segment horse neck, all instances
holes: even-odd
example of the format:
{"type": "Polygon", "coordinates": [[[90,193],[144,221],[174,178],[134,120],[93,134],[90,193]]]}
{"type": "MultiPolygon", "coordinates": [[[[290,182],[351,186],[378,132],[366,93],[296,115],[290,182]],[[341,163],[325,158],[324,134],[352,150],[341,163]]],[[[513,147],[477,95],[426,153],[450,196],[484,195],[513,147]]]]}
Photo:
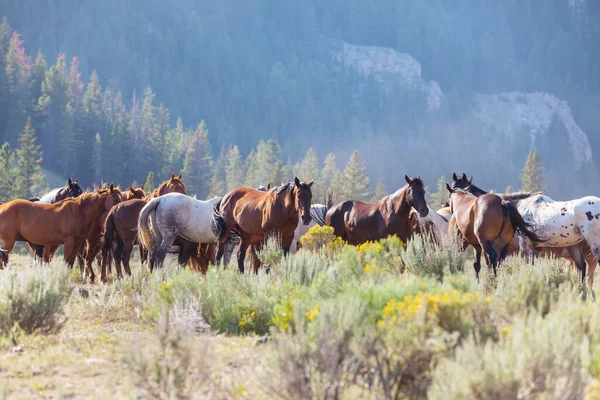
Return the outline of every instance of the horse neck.
{"type": "Polygon", "coordinates": [[[409,204],[407,199],[408,189],[410,186],[406,185],[400,189],[393,194],[389,196],[388,200],[391,204],[392,212],[397,215],[402,216],[408,216],[412,208],[409,204]]]}
{"type": "Polygon", "coordinates": [[[97,219],[100,214],[105,210],[105,204],[106,198],[104,194],[94,194],[87,196],[81,196],[77,199],[79,204],[80,208],[83,212],[86,224],[90,224],[97,219]]]}
{"type": "Polygon", "coordinates": [[[468,188],[468,192],[478,197],[482,195],[489,193],[475,185],[470,185],[468,188]]]}
{"type": "Polygon", "coordinates": [[[461,204],[470,200],[474,200],[476,198],[473,194],[466,192],[468,193],[460,193],[460,192],[455,194],[455,195],[457,199],[456,204],[453,205],[454,210],[452,211],[456,212],[456,210],[461,204]]]}
{"type": "Polygon", "coordinates": [[[283,203],[283,209],[289,214],[296,214],[299,212],[297,211],[294,196],[294,192],[293,188],[288,188],[283,192],[276,195],[273,204],[274,205],[281,202],[283,203]]]}

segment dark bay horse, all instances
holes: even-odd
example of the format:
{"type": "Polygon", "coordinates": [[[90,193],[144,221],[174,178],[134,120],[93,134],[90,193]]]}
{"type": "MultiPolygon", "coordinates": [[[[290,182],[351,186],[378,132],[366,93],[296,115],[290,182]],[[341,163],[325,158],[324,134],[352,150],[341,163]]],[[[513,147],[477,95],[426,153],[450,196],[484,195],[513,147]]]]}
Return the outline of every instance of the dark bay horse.
{"type": "Polygon", "coordinates": [[[8,261],[8,256],[13,247],[16,240],[20,238],[35,244],[57,246],[64,243],[64,256],[68,265],[72,267],[76,257],[86,238],[90,226],[102,213],[111,209],[113,205],[121,201],[120,193],[111,185],[109,189],[95,191],[90,193],[86,193],[74,199],[67,199],[54,204],[40,204],[22,200],[16,200],[0,205],[0,237],[3,247],[0,253],[0,259],[5,265],[8,261]]]}
{"type": "MultiPolygon", "coordinates": [[[[275,235],[280,237],[284,253],[288,254],[300,217],[306,226],[311,220],[310,212],[312,197],[311,187],[314,181],[307,183],[302,182],[296,177],[293,182],[264,191],[246,187],[234,189],[225,195],[221,201],[219,209],[225,219],[226,231],[230,232],[235,229],[239,234],[241,238],[240,248],[238,252],[238,267],[240,272],[244,273],[244,261],[247,249],[251,245],[254,261],[254,272],[258,273],[260,262],[254,253],[261,248],[268,236],[275,235]]],[[[222,255],[223,251],[219,250],[218,261],[222,255]]]]}
{"type": "MultiPolygon", "coordinates": [[[[598,260],[594,255],[587,241],[585,240],[574,246],[564,247],[541,247],[536,251],[537,255],[545,255],[559,257],[566,259],[570,263],[585,277],[586,263],[589,269],[588,283],[591,289],[593,285],[595,270],[598,264],[598,260]]],[[[454,172],[453,179],[452,188],[464,189],[476,196],[480,196],[488,192],[472,184],[473,177],[467,178],[466,174],[463,173],[462,177],[458,177],[454,172]]],[[[512,202],[516,207],[522,199],[523,200],[535,195],[539,193],[519,192],[508,194],[498,194],[502,199],[512,202]]],[[[509,246],[508,255],[516,255],[520,253],[520,245],[516,236],[509,246]]]]}
{"type": "Polygon", "coordinates": [[[425,198],[425,190],[422,180],[418,177],[412,179],[405,175],[406,184],[394,193],[385,197],[376,203],[348,200],[333,206],[327,213],[325,219],[326,224],[334,228],[334,234],[353,245],[358,245],[370,241],[376,241],[391,235],[397,235],[405,244],[412,234],[412,227],[409,217],[410,211],[413,206],[422,217],[426,217],[429,211],[425,198]]]}
{"type": "MultiPolygon", "coordinates": [[[[95,277],[93,266],[93,261],[100,252],[102,248],[102,239],[104,231],[105,223],[109,211],[106,211],[99,216],[90,227],[85,243],[86,247],[84,256],[85,260],[87,273],[93,283],[95,277]]],[[[131,185],[126,192],[121,193],[122,200],[138,199],[142,199],[146,196],[142,188],[135,189],[131,185]]],[[[101,283],[107,283],[106,275],[101,273],[101,283]]]]}
{"type": "MultiPolygon", "coordinates": [[[[106,276],[113,259],[116,264],[117,276],[121,278],[121,264],[122,262],[127,274],[131,276],[130,263],[130,259],[137,237],[137,229],[139,216],[142,209],[147,203],[147,200],[169,193],[178,193],[187,194],[186,188],[185,184],[181,181],[181,174],[176,177],[173,173],[171,178],[163,183],[149,195],[144,199],[134,199],[122,202],[110,210],[105,220],[102,255],[101,276],[106,276]]],[[[145,261],[146,257],[140,246],[140,254],[142,263],[145,261]]]]}
{"type": "Polygon", "coordinates": [[[527,237],[533,241],[543,241],[536,234],[531,231],[514,205],[495,194],[485,194],[478,197],[462,189],[453,189],[446,183],[447,190],[450,194],[450,207],[453,215],[451,219],[449,228],[452,233],[456,226],[462,239],[464,250],[470,244],[475,248],[475,257],[474,268],[479,281],[480,262],[482,250],[485,252],[488,265],[493,267],[495,276],[497,272],[497,265],[503,261],[507,254],[509,246],[516,233],[527,237]]]}

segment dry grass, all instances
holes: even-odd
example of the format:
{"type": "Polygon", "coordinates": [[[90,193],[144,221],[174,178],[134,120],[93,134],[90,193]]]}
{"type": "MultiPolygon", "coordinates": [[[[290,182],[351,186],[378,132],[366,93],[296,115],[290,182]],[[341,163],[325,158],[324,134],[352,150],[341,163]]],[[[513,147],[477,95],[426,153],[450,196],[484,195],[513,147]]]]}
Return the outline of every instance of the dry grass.
{"type": "MultiPolygon", "coordinates": [[[[136,347],[141,346],[147,358],[159,354],[160,348],[155,326],[157,321],[144,310],[151,301],[152,281],[158,281],[161,277],[151,276],[151,282],[142,283],[138,276],[131,280],[105,286],[77,283],[77,273],[73,278],[77,288],[72,294],[65,311],[67,319],[62,329],[57,333],[49,335],[17,333],[15,337],[6,336],[0,339],[0,397],[13,399],[78,398],[100,399],[113,398],[123,399],[146,398],[135,384],[136,380],[127,360],[136,347]],[[89,292],[89,297],[80,296],[80,288],[89,292]]],[[[261,382],[266,374],[265,358],[266,346],[254,346],[257,336],[235,337],[219,336],[207,329],[195,332],[186,332],[186,338],[191,356],[191,366],[188,372],[190,381],[199,378],[194,391],[189,398],[256,398],[261,396],[261,382]]],[[[18,271],[30,264],[30,257],[12,255],[10,269],[18,271]]],[[[186,312],[175,307],[176,319],[182,319],[181,314],[186,312]]],[[[144,274],[136,263],[134,269],[138,275],[144,274]]],[[[175,265],[167,265],[166,269],[175,269],[175,265]]],[[[164,275],[174,275],[165,270],[164,275]]]]}

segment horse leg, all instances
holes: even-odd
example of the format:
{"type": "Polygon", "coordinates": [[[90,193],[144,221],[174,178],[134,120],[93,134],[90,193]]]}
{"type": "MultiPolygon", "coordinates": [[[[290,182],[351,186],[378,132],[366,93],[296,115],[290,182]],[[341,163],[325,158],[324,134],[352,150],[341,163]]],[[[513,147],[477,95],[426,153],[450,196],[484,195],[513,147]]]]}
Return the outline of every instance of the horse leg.
{"type": "MultiPolygon", "coordinates": [[[[131,276],[130,261],[133,250],[133,245],[127,244],[122,244],[121,249],[121,255],[120,257],[122,261],[125,272],[128,276],[131,276]]],[[[117,274],[118,277],[122,276],[120,263],[116,264],[117,274]]]]}
{"type": "Polygon", "coordinates": [[[507,256],[509,251],[510,243],[509,243],[502,249],[499,256],[498,261],[499,264],[503,262],[507,256]]]}
{"type": "Polygon", "coordinates": [[[481,267],[481,255],[482,251],[481,247],[477,246],[474,246],[475,256],[475,260],[473,265],[476,274],[476,278],[479,283],[479,274],[481,267]]]}
{"type": "Polygon", "coordinates": [[[9,255],[13,248],[15,243],[15,239],[11,238],[1,237],[2,244],[2,248],[0,248],[0,267],[4,268],[8,263],[8,261],[9,255]]]}
{"type": "Polygon", "coordinates": [[[571,258],[572,258],[578,270],[581,274],[582,283],[585,283],[586,267],[586,263],[582,249],[582,243],[576,245],[570,246],[567,249],[571,258]]]}
{"type": "Polygon", "coordinates": [[[243,274],[244,272],[244,264],[246,252],[249,246],[249,244],[247,240],[242,239],[238,251],[237,259],[239,272],[243,274]]]}
{"type": "MultiPolygon", "coordinates": [[[[261,264],[260,260],[257,254],[258,250],[259,252],[260,250],[257,245],[253,245],[251,246],[250,247],[250,251],[252,259],[253,265],[253,270],[255,274],[258,274],[261,264]]],[[[269,272],[268,268],[266,272],[269,272]]]]}
{"type": "Polygon", "coordinates": [[[286,256],[291,252],[289,251],[293,249],[292,254],[294,254],[296,250],[292,248],[297,244],[293,242],[295,241],[294,236],[289,236],[291,237],[283,237],[281,238],[281,242],[282,248],[284,252],[285,257],[286,256]]]}
{"type": "Polygon", "coordinates": [[[497,268],[498,254],[494,248],[491,242],[492,241],[484,241],[484,242],[480,244],[482,245],[483,249],[487,255],[488,268],[489,266],[493,266],[494,275],[497,276],[497,268]]]}
{"type": "Polygon", "coordinates": [[[154,255],[156,266],[156,268],[162,268],[165,259],[168,251],[172,246],[174,242],[178,235],[176,231],[167,235],[163,236],[162,242],[156,247],[154,255]]]}

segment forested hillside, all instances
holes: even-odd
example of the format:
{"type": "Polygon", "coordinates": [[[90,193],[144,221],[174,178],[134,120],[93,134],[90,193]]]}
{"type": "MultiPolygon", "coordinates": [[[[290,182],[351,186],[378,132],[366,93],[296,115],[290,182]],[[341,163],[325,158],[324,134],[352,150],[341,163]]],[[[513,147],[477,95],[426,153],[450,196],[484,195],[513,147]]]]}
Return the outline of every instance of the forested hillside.
{"type": "MultiPolygon", "coordinates": [[[[600,54],[596,49],[600,34],[600,4],[591,1],[577,0],[479,2],[430,0],[417,2],[385,0],[379,2],[326,0],[283,3],[269,0],[237,1],[127,1],[80,2],[61,0],[40,3],[0,0],[0,8],[25,44],[3,28],[0,55],[7,73],[0,77],[0,138],[14,145],[29,115],[44,152],[44,167],[63,174],[77,174],[87,184],[102,178],[127,183],[134,179],[141,182],[150,170],[161,176],[172,170],[185,170],[185,158],[196,157],[207,165],[217,161],[221,148],[236,145],[243,161],[261,140],[274,139],[279,143],[273,151],[287,175],[313,145],[321,170],[330,151],[345,161],[354,150],[360,150],[372,176],[371,189],[380,177],[390,190],[401,184],[405,173],[422,175],[431,187],[437,177],[457,169],[478,173],[487,186],[501,188],[518,184],[518,173],[532,145],[539,148],[542,160],[557,159],[548,166],[550,193],[580,192],[599,180],[592,155],[600,149],[598,108],[600,104],[600,54]],[[526,117],[512,120],[521,109],[526,117]],[[207,125],[196,128],[202,119],[207,125]],[[188,152],[191,143],[197,150],[188,152]]],[[[197,178],[199,192],[208,194],[213,173],[188,161],[187,171],[205,176],[197,178]]]]}

